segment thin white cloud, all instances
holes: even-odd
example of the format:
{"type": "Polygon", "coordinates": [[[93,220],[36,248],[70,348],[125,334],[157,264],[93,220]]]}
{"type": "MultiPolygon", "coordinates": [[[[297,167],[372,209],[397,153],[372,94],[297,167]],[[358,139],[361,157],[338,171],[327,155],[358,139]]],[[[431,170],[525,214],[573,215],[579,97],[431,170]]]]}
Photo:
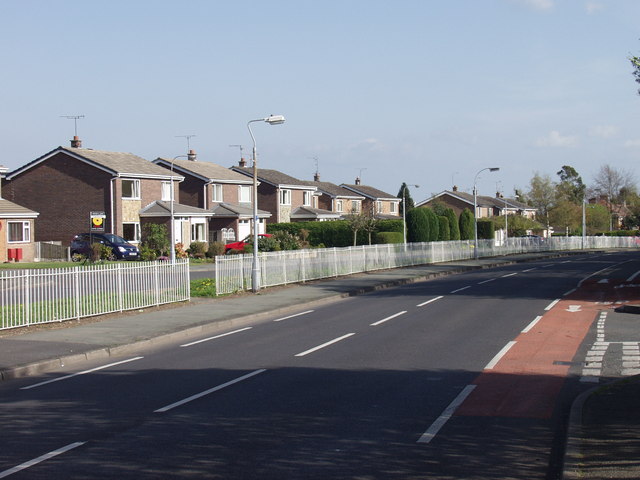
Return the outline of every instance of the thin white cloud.
{"type": "Polygon", "coordinates": [[[601,126],[597,126],[590,128],[589,133],[590,137],[596,137],[606,139],[612,138],[617,135],[619,130],[618,127],[609,125],[605,125],[601,126]]]}
{"type": "Polygon", "coordinates": [[[636,148],[640,147],[640,139],[636,139],[632,140],[628,140],[624,142],[624,147],[629,148],[636,148]]]}
{"type": "Polygon", "coordinates": [[[373,138],[367,138],[356,144],[351,145],[351,149],[359,150],[363,150],[367,151],[372,152],[384,151],[386,149],[386,145],[382,143],[379,139],[373,138]]]}
{"type": "Polygon", "coordinates": [[[554,130],[550,132],[547,136],[539,138],[536,142],[536,146],[541,147],[575,147],[578,143],[578,136],[562,136],[559,132],[554,130]]]}
{"type": "Polygon", "coordinates": [[[544,11],[553,9],[554,5],[554,0],[517,0],[517,2],[527,6],[535,10],[544,11]]]}
{"type": "Polygon", "coordinates": [[[589,15],[597,13],[599,11],[604,9],[604,5],[598,2],[592,1],[588,1],[585,6],[586,10],[589,15]]]}

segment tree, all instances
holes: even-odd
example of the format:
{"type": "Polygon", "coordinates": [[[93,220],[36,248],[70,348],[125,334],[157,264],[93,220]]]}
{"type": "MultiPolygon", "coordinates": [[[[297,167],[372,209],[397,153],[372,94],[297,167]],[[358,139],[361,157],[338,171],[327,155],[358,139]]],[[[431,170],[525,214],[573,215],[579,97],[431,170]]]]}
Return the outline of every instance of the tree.
{"type": "Polygon", "coordinates": [[[346,217],[348,224],[353,233],[353,246],[357,246],[357,234],[359,230],[363,229],[368,220],[364,214],[361,213],[357,214],[351,214],[346,217]]]}
{"type": "Polygon", "coordinates": [[[551,223],[555,226],[564,228],[565,234],[567,235],[575,233],[581,228],[581,222],[582,210],[581,205],[578,205],[566,199],[564,199],[559,202],[550,210],[549,215],[551,223]]]}
{"type": "Polygon", "coordinates": [[[538,221],[549,227],[549,211],[555,203],[556,197],[556,191],[549,175],[541,175],[537,172],[536,172],[530,182],[529,192],[527,194],[527,199],[530,205],[538,210],[536,217],[538,221]]]}
{"type": "Polygon", "coordinates": [[[587,235],[591,235],[609,230],[609,212],[605,206],[597,204],[588,204],[586,210],[586,219],[587,235]]]}
{"type": "Polygon", "coordinates": [[[405,199],[406,201],[406,212],[408,212],[415,207],[414,201],[411,196],[409,189],[406,183],[403,182],[398,193],[397,197],[401,199],[400,206],[400,214],[402,215],[405,210],[405,199]]]}
{"type": "Polygon", "coordinates": [[[449,220],[447,216],[438,216],[439,224],[439,234],[438,241],[450,241],[450,233],[449,220]]]}
{"type": "Polygon", "coordinates": [[[464,209],[461,214],[459,218],[460,240],[474,240],[475,235],[474,230],[474,217],[472,212],[468,209],[464,209]]]}
{"type": "Polygon", "coordinates": [[[460,231],[459,226],[458,219],[453,209],[447,208],[443,214],[449,219],[449,224],[450,240],[460,240],[460,231]]]}
{"type": "Polygon", "coordinates": [[[408,242],[426,242],[429,238],[428,221],[426,209],[422,208],[415,208],[407,213],[406,219],[407,225],[407,236],[408,242]]]}
{"type": "Polygon", "coordinates": [[[437,241],[439,237],[439,224],[438,217],[431,208],[422,208],[425,212],[428,224],[428,241],[437,241]]]}
{"type": "Polygon", "coordinates": [[[566,200],[580,206],[585,196],[585,191],[586,187],[577,171],[573,167],[565,165],[557,174],[560,178],[560,182],[557,186],[557,193],[558,201],[566,200]]]}
{"type": "MultiPolygon", "coordinates": [[[[594,180],[594,185],[593,189],[595,193],[605,201],[610,217],[613,213],[614,205],[623,203],[625,195],[628,195],[635,190],[635,179],[632,173],[622,169],[617,169],[605,163],[600,169],[594,180]]],[[[610,221],[610,229],[613,228],[610,221]]]]}
{"type": "MultiPolygon", "coordinates": [[[[633,74],[637,83],[640,83],[640,57],[637,57],[633,56],[635,57],[630,57],[629,59],[631,63],[634,68],[633,74]]],[[[638,91],[639,95],[640,93],[640,88],[638,91]]]]}
{"type": "Polygon", "coordinates": [[[161,255],[168,255],[170,244],[166,225],[148,223],[143,225],[141,240],[141,246],[150,252],[154,258],[161,255]]]}

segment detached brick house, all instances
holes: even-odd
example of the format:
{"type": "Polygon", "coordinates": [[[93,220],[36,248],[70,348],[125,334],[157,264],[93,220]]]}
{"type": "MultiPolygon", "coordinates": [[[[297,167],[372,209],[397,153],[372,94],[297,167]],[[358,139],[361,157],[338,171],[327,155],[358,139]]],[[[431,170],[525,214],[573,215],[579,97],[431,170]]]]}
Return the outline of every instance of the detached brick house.
{"type": "MultiPolygon", "coordinates": [[[[35,256],[34,231],[34,223],[38,213],[9,201],[0,196],[0,262],[15,261],[23,261],[30,262],[34,261],[35,256]]],[[[4,176],[7,171],[6,167],[0,166],[0,176],[4,176]]]]}
{"type": "Polygon", "coordinates": [[[157,200],[169,200],[172,184],[175,192],[178,182],[184,178],[175,174],[172,182],[171,173],[166,169],[133,154],[81,148],[81,142],[75,137],[71,148],[59,147],[49,152],[7,175],[3,190],[6,199],[40,213],[36,221],[35,241],[57,241],[67,246],[74,234],[89,231],[91,212],[104,212],[106,217],[104,223],[106,232],[117,234],[134,243],[138,242],[141,236],[140,217],[141,209],[157,200]]]}
{"type": "Polygon", "coordinates": [[[363,197],[362,210],[364,212],[371,213],[376,219],[396,219],[400,218],[400,211],[399,206],[401,199],[397,197],[370,186],[361,185],[360,179],[356,177],[355,184],[341,184],[340,186],[347,190],[363,197]]]}
{"type": "MultiPolygon", "coordinates": [[[[154,163],[170,169],[173,164],[173,170],[185,178],[179,185],[179,202],[184,205],[199,208],[208,212],[208,231],[209,241],[219,241],[225,243],[246,238],[252,232],[251,221],[253,217],[252,202],[252,190],[253,180],[247,176],[211,162],[198,161],[195,152],[191,151],[187,160],[171,160],[163,158],[157,158],[154,163]]],[[[266,210],[258,209],[258,233],[265,233],[265,220],[272,215],[266,210]]]]}
{"type": "Polygon", "coordinates": [[[362,211],[362,207],[365,197],[343,187],[330,182],[326,182],[320,181],[320,175],[316,173],[313,181],[309,181],[303,182],[308,185],[314,186],[317,190],[314,196],[314,207],[324,211],[333,212],[334,216],[330,219],[340,219],[347,215],[354,213],[358,213],[362,211]]]}
{"type": "MultiPolygon", "coordinates": [[[[314,204],[314,197],[317,192],[317,188],[297,179],[276,170],[264,169],[258,169],[257,175],[259,183],[258,188],[258,206],[272,214],[271,221],[278,223],[287,223],[292,221],[313,220],[320,220],[319,216],[325,215],[334,216],[331,211],[318,209],[314,204]]],[[[252,168],[241,166],[233,166],[232,170],[252,178],[253,174],[252,168]]]]}
{"type": "MultiPolygon", "coordinates": [[[[508,214],[514,214],[533,219],[536,213],[536,209],[514,199],[502,197],[497,193],[496,197],[476,195],[477,217],[484,218],[508,214]]],[[[453,209],[458,217],[465,208],[473,212],[474,208],[474,195],[460,191],[454,186],[452,191],[443,191],[423,201],[416,203],[416,207],[427,207],[435,202],[439,202],[443,204],[447,207],[453,209]]]]}

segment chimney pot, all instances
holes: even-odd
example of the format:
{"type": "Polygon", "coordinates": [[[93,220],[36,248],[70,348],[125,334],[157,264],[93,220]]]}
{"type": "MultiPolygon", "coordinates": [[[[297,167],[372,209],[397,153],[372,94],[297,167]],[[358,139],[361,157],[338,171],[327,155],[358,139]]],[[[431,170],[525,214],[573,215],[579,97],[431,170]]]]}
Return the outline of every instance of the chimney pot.
{"type": "Polygon", "coordinates": [[[458,189],[457,185],[454,185],[453,188],[453,192],[457,192],[458,190],[458,189]]]}
{"type": "Polygon", "coordinates": [[[355,185],[360,185],[360,178],[358,177],[356,177],[355,181],[355,185]]]}
{"type": "Polygon", "coordinates": [[[314,175],[314,180],[315,182],[319,182],[320,180],[320,176],[318,172],[317,171],[314,175]]]}
{"type": "Polygon", "coordinates": [[[246,160],[243,158],[241,158],[239,162],[239,167],[244,168],[246,167],[246,160]]]}
{"type": "Polygon", "coordinates": [[[82,148],[82,142],[79,138],[78,136],[74,136],[72,140],[71,141],[71,147],[74,148],[82,148]]]}
{"type": "Polygon", "coordinates": [[[192,148],[187,155],[188,160],[193,161],[197,161],[197,156],[194,150],[192,148]]]}

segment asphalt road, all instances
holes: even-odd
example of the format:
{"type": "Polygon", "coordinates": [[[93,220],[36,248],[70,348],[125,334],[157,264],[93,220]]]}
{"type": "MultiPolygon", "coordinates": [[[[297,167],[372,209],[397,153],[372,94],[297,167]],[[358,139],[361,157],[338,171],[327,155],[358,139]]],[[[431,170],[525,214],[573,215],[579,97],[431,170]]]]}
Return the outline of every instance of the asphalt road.
{"type": "Polygon", "coordinates": [[[615,253],[520,264],[447,277],[351,298],[282,318],[271,318],[256,324],[114,360],[115,365],[96,364],[92,367],[17,380],[0,386],[0,477],[35,479],[135,478],[312,479],[559,479],[564,428],[571,400],[587,387],[579,381],[579,361],[586,353],[585,338],[593,334],[596,315],[585,308],[557,308],[583,279],[608,267],[639,270],[633,254],[615,253]],[[565,311],[576,314],[564,319],[565,311]]]}

